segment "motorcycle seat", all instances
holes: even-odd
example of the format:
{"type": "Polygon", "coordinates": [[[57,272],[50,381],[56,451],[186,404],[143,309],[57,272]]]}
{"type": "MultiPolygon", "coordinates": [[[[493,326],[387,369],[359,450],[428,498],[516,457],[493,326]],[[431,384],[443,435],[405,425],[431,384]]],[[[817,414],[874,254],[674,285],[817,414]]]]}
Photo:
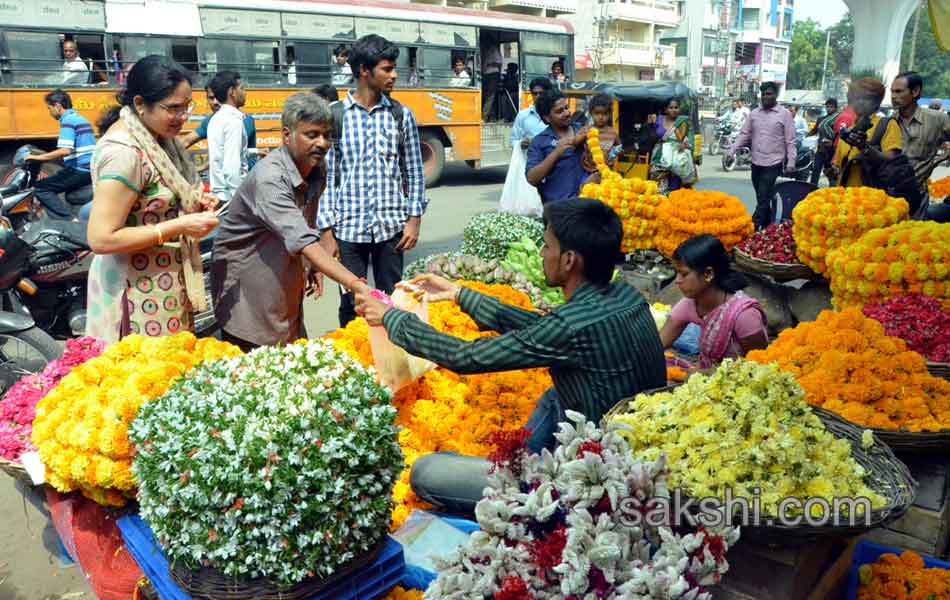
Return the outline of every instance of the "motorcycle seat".
{"type": "Polygon", "coordinates": [[[67,220],[44,218],[33,224],[23,235],[24,240],[33,245],[42,238],[58,237],[69,242],[78,249],[89,249],[86,233],[87,223],[67,220]]]}
{"type": "Polygon", "coordinates": [[[66,201],[70,204],[79,206],[84,205],[91,201],[93,197],[93,189],[91,184],[66,192],[65,197],[66,201]]]}

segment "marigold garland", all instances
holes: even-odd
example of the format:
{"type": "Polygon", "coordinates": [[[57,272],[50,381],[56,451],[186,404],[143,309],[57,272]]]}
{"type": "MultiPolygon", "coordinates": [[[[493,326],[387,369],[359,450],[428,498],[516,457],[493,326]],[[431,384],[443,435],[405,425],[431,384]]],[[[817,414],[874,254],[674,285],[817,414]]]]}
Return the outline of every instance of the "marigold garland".
{"type": "Polygon", "coordinates": [[[882,324],[863,315],[859,309],[849,308],[839,312],[827,310],[820,313],[816,321],[802,323],[794,328],[784,330],[767,349],[749,352],[748,359],[764,363],[777,363],[780,368],[793,374],[806,392],[806,399],[810,404],[823,407],[856,424],[888,430],[935,431],[950,428],[950,382],[929,375],[923,356],[908,350],[904,340],[886,335],[882,324]]]}
{"type": "Polygon", "coordinates": [[[76,367],[37,404],[32,439],[46,468],[46,481],[61,493],[79,490],[87,497],[103,505],[122,506],[137,493],[131,467],[132,447],[126,430],[142,404],[163,394],[176,379],[202,361],[241,354],[235,346],[209,338],[196,339],[192,333],[183,332],[170,336],[155,338],[131,335],[110,346],[100,355],[76,367]]]}
{"type": "MultiPolygon", "coordinates": [[[[393,529],[402,524],[414,508],[428,508],[412,491],[409,485],[410,467],[417,457],[436,451],[448,450],[470,455],[485,456],[493,449],[487,438],[495,431],[523,425],[541,394],[553,384],[545,368],[471,375],[459,375],[441,367],[430,371],[417,381],[401,389],[392,400],[399,413],[397,424],[403,427],[399,439],[406,461],[406,468],[395,485],[393,495],[396,506],[393,512],[393,529]]],[[[429,323],[439,331],[468,340],[498,334],[478,330],[478,325],[453,302],[429,303],[429,323]]],[[[373,363],[368,341],[368,326],[364,319],[355,319],[345,327],[325,336],[367,366],[373,363]]],[[[527,296],[505,285],[460,281],[465,286],[523,308],[533,308],[527,296]]]]}
{"type": "Polygon", "coordinates": [[[921,293],[940,301],[950,309],[950,224],[941,224],[931,221],[907,221],[887,227],[871,230],[852,243],[828,253],[827,261],[834,307],[840,308],[881,302],[893,296],[905,293],[921,293]]]}
{"type": "Polygon", "coordinates": [[[889,197],[883,190],[865,187],[831,187],[817,190],[811,193],[795,207],[792,213],[794,223],[793,232],[799,260],[817,273],[827,276],[830,272],[825,260],[833,250],[849,245],[873,228],[886,227],[907,219],[909,208],[905,199],[889,197]]]}
{"type": "Polygon", "coordinates": [[[580,191],[580,196],[599,200],[613,208],[622,221],[623,227],[622,252],[631,253],[637,250],[654,248],[654,238],[657,226],[656,215],[659,206],[666,198],[657,193],[657,186],[655,182],[632,178],[626,179],[606,165],[603,152],[598,138],[599,132],[597,128],[591,128],[588,133],[587,142],[591,155],[600,174],[602,184],[585,184],[580,191]]]}
{"type": "Polygon", "coordinates": [[[664,255],[671,256],[679,245],[691,237],[702,234],[710,234],[718,238],[729,252],[735,246],[753,234],[754,228],[751,217],[739,199],[735,197],[721,192],[681,189],[672,192],[667,200],[660,205],[658,212],[658,227],[656,237],[656,248],[664,255]]]}
{"type": "Polygon", "coordinates": [[[860,565],[858,573],[859,583],[856,600],[950,600],[950,570],[938,567],[928,568],[920,555],[907,549],[899,555],[892,553],[883,553],[875,563],[860,565]]]}
{"type": "Polygon", "coordinates": [[[939,180],[928,182],[928,189],[931,200],[936,201],[945,198],[950,197],[950,175],[939,180]]]}

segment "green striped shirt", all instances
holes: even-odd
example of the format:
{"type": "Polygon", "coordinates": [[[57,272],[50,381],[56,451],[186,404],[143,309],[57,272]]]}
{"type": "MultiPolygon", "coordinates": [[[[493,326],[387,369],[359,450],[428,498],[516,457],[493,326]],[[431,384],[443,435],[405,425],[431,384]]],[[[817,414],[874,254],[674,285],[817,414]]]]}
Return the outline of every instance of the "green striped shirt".
{"type": "Polygon", "coordinates": [[[463,374],[548,367],[563,408],[577,411],[596,421],[617,402],[641,391],[666,385],[665,359],[661,342],[648,306],[639,291],[623,282],[606,286],[582,284],[564,305],[545,316],[505,304],[494,298],[464,287],[459,297],[459,305],[481,328],[500,332],[500,336],[467,341],[439,332],[410,313],[392,309],[384,315],[383,322],[391,340],[410,353],[431,360],[452,371],[463,374]]]}

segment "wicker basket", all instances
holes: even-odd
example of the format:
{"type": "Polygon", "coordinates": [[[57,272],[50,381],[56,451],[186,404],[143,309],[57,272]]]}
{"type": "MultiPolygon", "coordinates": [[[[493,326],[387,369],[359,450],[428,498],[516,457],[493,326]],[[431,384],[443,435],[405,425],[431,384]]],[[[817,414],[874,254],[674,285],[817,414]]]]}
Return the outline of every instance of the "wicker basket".
{"type": "Polygon", "coordinates": [[[369,552],[352,560],[341,567],[332,575],[324,579],[309,578],[289,588],[279,588],[271,581],[267,579],[241,580],[227,576],[217,570],[205,567],[197,571],[190,570],[178,563],[172,565],[170,570],[172,578],[182,591],[195,600],[305,600],[316,595],[325,588],[370,565],[374,562],[387,544],[387,538],[385,535],[369,552]]]}
{"type": "MultiPolygon", "coordinates": [[[[742,539],[761,544],[783,546],[797,546],[824,537],[847,537],[859,534],[902,516],[914,502],[917,484],[906,466],[881,439],[875,438],[873,447],[865,450],[862,445],[863,429],[825,411],[815,410],[815,414],[821,419],[827,430],[836,437],[847,440],[852,445],[852,456],[866,471],[865,483],[874,491],[886,499],[886,505],[872,511],[868,519],[859,518],[855,524],[848,523],[816,526],[805,523],[793,526],[771,521],[763,516],[764,524],[743,526],[741,530],[742,539]]],[[[613,416],[627,409],[630,399],[623,399],[604,415],[604,428],[613,416]]],[[[658,393],[671,390],[676,386],[671,386],[644,393],[658,393]]]]}
{"type": "Polygon", "coordinates": [[[864,427],[846,420],[838,414],[819,407],[812,407],[813,411],[825,420],[835,420],[859,429],[870,429],[874,434],[878,438],[894,451],[904,453],[925,453],[946,452],[950,447],[950,429],[938,431],[924,431],[916,432],[897,430],[887,430],[870,427],[864,427]]]}
{"type": "Polygon", "coordinates": [[[21,464],[1,458],[0,459],[0,469],[15,479],[19,480],[30,487],[34,486],[33,482],[26,470],[21,464]]]}
{"type": "Polygon", "coordinates": [[[927,368],[931,375],[946,379],[950,379],[950,363],[941,363],[931,362],[927,361],[927,368]]]}
{"type": "Polygon", "coordinates": [[[798,279],[814,279],[820,277],[812,269],[805,265],[800,263],[788,264],[772,262],[753,257],[736,247],[733,251],[735,263],[738,268],[745,271],[769,276],[776,281],[788,281],[798,279]]]}

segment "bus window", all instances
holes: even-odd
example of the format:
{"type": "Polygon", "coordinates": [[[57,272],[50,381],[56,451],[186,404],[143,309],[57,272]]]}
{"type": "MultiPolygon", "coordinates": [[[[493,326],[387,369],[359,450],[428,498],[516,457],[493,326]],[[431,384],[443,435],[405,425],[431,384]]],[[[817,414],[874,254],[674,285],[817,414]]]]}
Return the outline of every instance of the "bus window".
{"type": "Polygon", "coordinates": [[[26,85],[52,85],[63,83],[63,64],[60,35],[53,33],[46,33],[11,31],[4,31],[0,40],[0,50],[3,54],[2,77],[4,83],[26,85]]]}
{"type": "Polygon", "coordinates": [[[211,77],[215,73],[226,70],[234,70],[241,74],[243,80],[248,84],[271,85],[280,83],[280,68],[277,42],[219,39],[202,39],[199,48],[199,56],[207,76],[211,77]]]}
{"type": "Polygon", "coordinates": [[[311,86],[322,83],[327,83],[331,81],[331,72],[330,67],[332,56],[332,48],[330,44],[323,43],[288,41],[286,51],[286,71],[289,85],[311,86]]]}
{"type": "MultiPolygon", "coordinates": [[[[198,73],[198,56],[196,40],[188,38],[174,38],[171,40],[172,46],[172,56],[175,61],[193,73],[198,73]]],[[[196,85],[201,85],[201,83],[196,81],[196,85]]]]}
{"type": "Polygon", "coordinates": [[[453,63],[453,52],[447,48],[421,48],[417,54],[420,68],[422,69],[422,75],[425,87],[448,87],[451,83],[454,77],[454,73],[452,69],[453,63]]]}
{"type": "Polygon", "coordinates": [[[117,47],[117,53],[113,62],[113,76],[118,83],[123,83],[131,67],[139,60],[147,56],[155,54],[167,56],[171,53],[171,42],[170,38],[140,36],[124,36],[113,35],[113,45],[117,47]]]}
{"type": "Polygon", "coordinates": [[[422,85],[421,74],[418,70],[417,55],[417,48],[413,47],[399,46],[399,54],[396,61],[397,78],[396,87],[418,87],[422,85]]]}
{"type": "Polygon", "coordinates": [[[86,81],[89,84],[105,84],[109,82],[108,67],[106,63],[102,36],[97,34],[75,34],[66,36],[66,39],[70,39],[76,44],[79,55],[84,61],[89,69],[90,73],[86,81]]]}
{"type": "Polygon", "coordinates": [[[524,57],[524,81],[530,82],[530,80],[539,77],[550,77],[552,64],[556,61],[564,62],[562,57],[551,55],[538,55],[526,54],[524,57]]]}

